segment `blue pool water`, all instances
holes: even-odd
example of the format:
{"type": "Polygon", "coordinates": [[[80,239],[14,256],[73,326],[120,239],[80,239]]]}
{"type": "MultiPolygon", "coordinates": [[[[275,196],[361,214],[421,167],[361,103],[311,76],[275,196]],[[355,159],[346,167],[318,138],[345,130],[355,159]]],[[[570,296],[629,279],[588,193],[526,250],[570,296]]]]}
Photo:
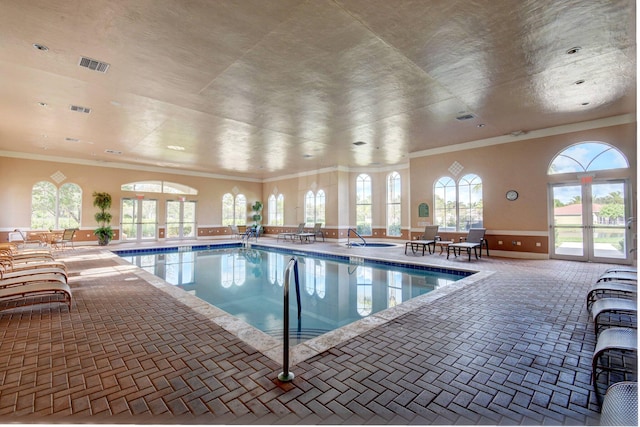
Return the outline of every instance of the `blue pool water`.
{"type": "Polygon", "coordinates": [[[297,257],[299,277],[302,317],[298,323],[294,279],[290,279],[291,341],[295,344],[338,328],[463,278],[472,273],[452,270],[434,271],[426,267],[409,268],[403,264],[364,260],[360,257],[315,254],[254,246],[248,249],[226,245],[223,249],[192,250],[187,248],[156,250],[150,252],[134,251],[115,251],[123,258],[172,284],[179,287],[272,336],[281,337],[282,332],[284,270],[292,256],[297,257]]]}

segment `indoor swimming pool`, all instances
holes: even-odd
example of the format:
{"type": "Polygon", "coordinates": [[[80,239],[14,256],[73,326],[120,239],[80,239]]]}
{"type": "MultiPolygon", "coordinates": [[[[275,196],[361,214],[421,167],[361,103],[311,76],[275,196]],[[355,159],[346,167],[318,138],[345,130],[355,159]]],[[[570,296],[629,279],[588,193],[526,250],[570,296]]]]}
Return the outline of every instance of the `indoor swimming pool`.
{"type": "Polygon", "coordinates": [[[300,343],[392,307],[469,276],[470,272],[414,266],[350,256],[331,255],[257,246],[246,248],[236,245],[225,245],[220,249],[208,249],[215,246],[158,249],[148,252],[140,250],[115,252],[122,258],[171,284],[184,290],[273,337],[281,338],[283,333],[283,297],[284,271],[291,258],[296,257],[298,264],[299,290],[302,317],[297,318],[297,307],[295,281],[290,278],[290,335],[292,343],[300,343]]]}

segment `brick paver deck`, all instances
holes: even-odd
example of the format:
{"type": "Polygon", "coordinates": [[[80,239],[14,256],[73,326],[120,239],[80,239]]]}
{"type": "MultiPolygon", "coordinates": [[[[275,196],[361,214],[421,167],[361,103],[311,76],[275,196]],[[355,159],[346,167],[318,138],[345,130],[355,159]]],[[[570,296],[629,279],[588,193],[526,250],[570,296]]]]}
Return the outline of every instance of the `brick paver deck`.
{"type": "MultiPolygon", "coordinates": [[[[295,378],[292,383],[280,383],[276,377],[283,367],[175,298],[141,279],[133,269],[117,264],[97,248],[81,247],[58,254],[68,264],[74,300],[72,309],[57,303],[0,310],[0,422],[131,423],[389,424],[597,424],[599,408],[591,384],[591,357],[595,342],[593,327],[585,306],[586,290],[609,265],[551,260],[539,261],[486,257],[468,262],[465,256],[449,259],[434,254],[418,258],[441,265],[496,271],[490,276],[293,366],[295,378]]],[[[384,250],[387,258],[407,259],[400,247],[384,250]]],[[[309,245],[309,249],[331,248],[331,243],[309,245]]]]}

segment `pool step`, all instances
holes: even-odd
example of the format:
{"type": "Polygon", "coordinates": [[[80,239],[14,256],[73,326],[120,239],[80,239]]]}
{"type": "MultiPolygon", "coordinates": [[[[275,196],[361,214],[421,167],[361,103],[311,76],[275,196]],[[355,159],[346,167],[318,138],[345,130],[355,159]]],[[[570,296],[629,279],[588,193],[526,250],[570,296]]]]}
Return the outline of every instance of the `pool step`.
{"type": "MultiPolygon", "coordinates": [[[[290,328],[289,334],[289,338],[292,343],[301,342],[324,334],[330,331],[327,329],[305,328],[290,328]]],[[[277,339],[282,340],[283,338],[283,331],[280,329],[276,330],[274,329],[272,330],[263,331],[267,334],[277,339]]]]}

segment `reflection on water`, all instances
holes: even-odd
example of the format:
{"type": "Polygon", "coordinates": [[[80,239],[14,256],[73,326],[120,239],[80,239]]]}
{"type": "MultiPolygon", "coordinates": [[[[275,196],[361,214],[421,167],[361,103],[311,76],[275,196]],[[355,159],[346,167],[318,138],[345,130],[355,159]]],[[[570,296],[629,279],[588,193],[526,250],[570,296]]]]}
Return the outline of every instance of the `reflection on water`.
{"type": "MultiPolygon", "coordinates": [[[[215,306],[265,332],[277,335],[282,332],[282,314],[284,271],[292,255],[263,250],[235,248],[231,249],[189,252],[157,253],[145,255],[127,256],[123,258],[172,284],[180,287],[215,306]]],[[[365,263],[351,264],[334,260],[297,255],[298,261],[302,318],[300,322],[292,315],[294,327],[304,331],[301,335],[299,341],[340,327],[428,292],[464,277],[460,275],[441,273],[424,270],[365,263]]],[[[291,313],[296,313],[296,301],[293,279],[291,285],[291,313]]]]}

